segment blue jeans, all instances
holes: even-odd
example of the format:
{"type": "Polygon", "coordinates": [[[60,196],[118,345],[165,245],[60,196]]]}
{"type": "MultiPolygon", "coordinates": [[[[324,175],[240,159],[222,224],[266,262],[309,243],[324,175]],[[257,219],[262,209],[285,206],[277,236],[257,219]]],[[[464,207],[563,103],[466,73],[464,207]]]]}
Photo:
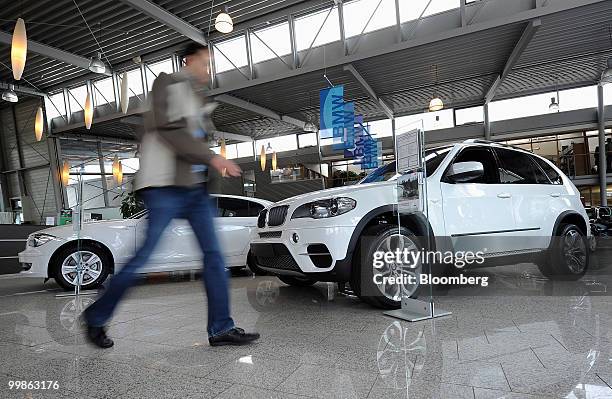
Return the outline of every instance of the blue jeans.
{"type": "Polygon", "coordinates": [[[85,312],[86,322],[92,326],[104,326],[111,317],[118,303],[135,281],[139,270],[144,266],[154,250],[164,230],[174,218],[183,218],[188,219],[204,255],[203,280],[208,299],[208,325],[207,329],[209,336],[215,336],[226,332],[235,326],[230,314],[228,287],[228,279],[223,256],[220,251],[213,223],[216,210],[204,186],[197,187],[163,187],[145,189],[141,194],[148,212],[148,227],[143,245],[128,263],[114,275],[104,293],[85,312]]]}

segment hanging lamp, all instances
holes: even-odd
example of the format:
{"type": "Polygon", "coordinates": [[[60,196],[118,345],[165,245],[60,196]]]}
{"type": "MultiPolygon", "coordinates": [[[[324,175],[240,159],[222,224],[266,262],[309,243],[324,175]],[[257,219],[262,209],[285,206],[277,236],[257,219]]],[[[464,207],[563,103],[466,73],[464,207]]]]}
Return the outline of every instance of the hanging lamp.
{"type": "Polygon", "coordinates": [[[87,95],[85,100],[84,115],[84,120],[86,129],[89,130],[91,127],[93,119],[93,104],[92,102],[90,93],[88,88],[88,90],[87,95]]]}
{"type": "Polygon", "coordinates": [[[272,170],[277,170],[277,155],[275,150],[272,155],[272,162],[271,164],[272,170]]]}
{"type": "Polygon", "coordinates": [[[2,100],[9,102],[14,103],[18,102],[18,97],[15,91],[14,90],[14,85],[12,84],[8,84],[8,89],[4,91],[3,91],[1,96],[2,100]]]}
{"type": "Polygon", "coordinates": [[[128,76],[127,72],[124,72],[121,77],[120,96],[120,106],[123,113],[126,114],[128,109],[129,102],[128,81],[128,76]]]}
{"type": "Polygon", "coordinates": [[[14,80],[20,80],[25,67],[27,52],[27,38],[25,24],[23,18],[18,18],[15,25],[13,33],[11,49],[11,60],[14,80]]]}
{"type": "Polygon", "coordinates": [[[68,161],[64,160],[60,174],[61,180],[63,185],[66,186],[68,185],[70,173],[70,167],[68,161]]]}
{"type": "Polygon", "coordinates": [[[223,158],[227,159],[226,148],[226,143],[224,138],[221,139],[220,150],[220,154],[223,158]]]}
{"type": "Polygon", "coordinates": [[[264,145],[261,146],[260,158],[260,162],[261,170],[264,171],[265,171],[266,163],[266,153],[264,145]]]}
{"type": "Polygon", "coordinates": [[[43,133],[43,127],[44,123],[43,112],[42,107],[38,107],[35,118],[35,125],[34,123],[35,131],[35,136],[37,142],[41,141],[43,133]]]}
{"type": "Polygon", "coordinates": [[[117,185],[121,185],[123,181],[123,176],[122,165],[121,161],[117,161],[117,163],[116,167],[113,167],[113,178],[117,185]]]}
{"type": "Polygon", "coordinates": [[[436,94],[436,90],[438,82],[438,72],[437,65],[434,65],[435,77],[434,94],[432,99],[430,100],[428,108],[430,112],[433,112],[438,111],[443,109],[444,105],[442,99],[437,96],[436,94]]]}
{"type": "Polygon", "coordinates": [[[215,29],[221,33],[229,33],[233,31],[233,21],[231,17],[228,12],[228,7],[226,6],[223,13],[222,11],[215,19],[215,29]]]}
{"type": "Polygon", "coordinates": [[[119,165],[119,160],[117,155],[115,155],[113,159],[112,168],[113,178],[117,172],[119,165]]]}

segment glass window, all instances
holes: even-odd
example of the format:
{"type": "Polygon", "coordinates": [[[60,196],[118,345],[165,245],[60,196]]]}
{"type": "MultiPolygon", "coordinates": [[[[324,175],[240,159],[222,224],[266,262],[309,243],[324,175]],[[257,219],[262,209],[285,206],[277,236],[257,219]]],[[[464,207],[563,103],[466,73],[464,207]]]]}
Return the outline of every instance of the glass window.
{"type": "Polygon", "coordinates": [[[580,88],[565,90],[559,92],[559,107],[560,111],[567,111],[588,108],[593,108],[597,107],[597,86],[589,86],[580,88]]]}
{"type": "Polygon", "coordinates": [[[549,184],[548,179],[537,165],[532,161],[532,157],[523,152],[500,148],[495,149],[501,164],[499,168],[501,183],[520,184],[549,184]]]}
{"type": "Polygon", "coordinates": [[[612,103],[612,84],[607,84],[603,86],[604,96],[604,104],[607,105],[611,105],[612,103]]]}
{"type": "Polygon", "coordinates": [[[346,37],[351,37],[359,35],[365,29],[364,33],[384,28],[390,26],[395,25],[396,21],[395,6],[395,0],[382,0],[378,6],[380,0],[354,0],[356,1],[346,2],[343,7],[345,26],[345,33],[346,37]]]}
{"type": "Polygon", "coordinates": [[[153,86],[154,81],[162,72],[169,73],[167,74],[173,73],[172,64],[172,59],[167,59],[162,61],[161,61],[147,65],[145,69],[146,73],[148,89],[151,90],[153,86]]]}
{"type": "Polygon", "coordinates": [[[475,123],[484,122],[484,113],[483,106],[479,106],[475,107],[459,109],[455,109],[455,122],[457,126],[466,124],[471,123],[475,123]]]}
{"type": "Polygon", "coordinates": [[[226,145],[226,158],[229,159],[234,159],[238,157],[237,146],[236,144],[228,144],[230,145],[226,145]]]}
{"type": "Polygon", "coordinates": [[[257,154],[260,154],[262,144],[267,152],[277,151],[276,152],[288,151],[297,149],[297,139],[295,134],[291,135],[288,135],[276,137],[268,138],[270,139],[257,140],[256,143],[257,154]],[[271,150],[268,149],[271,148],[271,150]]]}
{"type": "Polygon", "coordinates": [[[466,162],[479,162],[483,164],[484,174],[480,177],[469,181],[469,183],[492,184],[500,183],[499,174],[497,164],[493,154],[488,147],[470,146],[461,150],[458,156],[454,159],[453,163],[466,162]]]}
{"type": "Polygon", "coordinates": [[[400,1],[400,18],[401,22],[404,22],[418,19],[423,13],[423,17],[435,14],[452,9],[460,7],[460,0],[412,0],[410,1],[400,1]]]}
{"type": "Polygon", "coordinates": [[[94,90],[94,102],[96,106],[105,105],[103,104],[113,103],[115,100],[112,78],[109,77],[104,79],[93,82],[94,90]]]}
{"type": "Polygon", "coordinates": [[[337,6],[333,8],[330,14],[330,9],[323,10],[295,19],[295,25],[296,45],[297,51],[308,49],[314,39],[313,47],[340,40],[340,30],[337,6]],[[323,25],[318,36],[316,36],[320,26],[323,25]]]}
{"type": "Polygon", "coordinates": [[[383,119],[385,120],[371,121],[366,123],[369,125],[369,132],[373,137],[378,138],[385,137],[389,137],[393,135],[392,128],[392,121],[389,119],[383,119]]]}
{"type": "Polygon", "coordinates": [[[257,208],[258,210],[253,216],[250,209],[252,202],[247,200],[244,200],[236,198],[222,197],[218,197],[218,206],[219,216],[224,217],[241,217],[256,216],[263,207],[259,208],[253,206],[254,210],[253,211],[254,213],[257,208]]]}
{"type": "Polygon", "coordinates": [[[550,181],[554,184],[563,184],[562,179],[560,176],[549,163],[538,157],[532,157],[532,158],[542,169],[546,174],[550,181]]]}
{"type": "Polygon", "coordinates": [[[69,103],[71,112],[75,112],[83,110],[83,109],[87,95],[87,89],[85,85],[74,88],[68,90],[69,94],[69,103]]]}
{"type": "Polygon", "coordinates": [[[246,49],[246,43],[245,36],[243,35],[238,37],[214,44],[214,57],[215,71],[219,73],[248,65],[248,59],[246,49]]]}
{"type": "Polygon", "coordinates": [[[64,101],[63,92],[62,92],[49,96],[49,98],[45,98],[45,105],[46,117],[49,121],[56,117],[61,116],[66,114],[65,106],[64,101]]]}
{"type": "Polygon", "coordinates": [[[127,72],[128,84],[128,89],[130,93],[130,97],[135,96],[139,96],[143,94],[143,90],[141,74],[140,68],[135,69],[127,72]]]}
{"type": "Polygon", "coordinates": [[[242,142],[236,144],[237,148],[237,157],[247,157],[251,156],[252,157],[254,155],[253,150],[253,143],[251,142],[242,142]]]}
{"type": "Polygon", "coordinates": [[[287,22],[257,30],[255,30],[251,36],[251,46],[253,63],[256,63],[271,59],[276,58],[275,53],[279,56],[287,55],[291,53],[291,47],[289,30],[289,26],[287,22]]]}
{"type": "Polygon", "coordinates": [[[489,116],[491,121],[497,121],[545,114],[549,113],[549,106],[551,102],[551,98],[556,96],[556,94],[551,92],[552,93],[547,93],[504,100],[494,101],[489,104],[489,116]]]}
{"type": "Polygon", "coordinates": [[[303,148],[317,145],[317,133],[308,133],[304,134],[299,134],[298,136],[298,140],[299,148],[303,148]]]}

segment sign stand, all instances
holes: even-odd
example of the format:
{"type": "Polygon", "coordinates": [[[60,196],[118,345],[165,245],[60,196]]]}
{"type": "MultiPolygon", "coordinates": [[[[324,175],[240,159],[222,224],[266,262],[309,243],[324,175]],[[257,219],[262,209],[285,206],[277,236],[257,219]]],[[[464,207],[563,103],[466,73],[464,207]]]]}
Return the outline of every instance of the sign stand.
{"type": "Polygon", "coordinates": [[[62,293],[54,295],[56,298],[73,297],[79,298],[79,296],[89,296],[98,294],[97,290],[92,290],[81,294],[81,289],[83,274],[83,269],[82,254],[80,250],[80,235],[82,227],[82,223],[83,211],[82,207],[83,185],[83,178],[82,174],[85,168],[81,165],[79,176],[79,187],[77,200],[77,204],[73,213],[72,224],[73,222],[73,228],[77,235],[78,260],[76,267],[76,281],[75,288],[73,293],[62,293]]]}
{"type": "MultiPolygon", "coordinates": [[[[428,219],[426,172],[424,152],[424,131],[418,128],[399,134],[395,134],[395,150],[397,171],[401,176],[397,178],[398,200],[397,208],[398,216],[398,224],[400,214],[422,213],[428,219]]],[[[436,308],[430,291],[429,299],[421,300],[403,296],[400,309],[384,312],[385,315],[407,321],[414,322],[451,315],[452,312],[436,308]]],[[[427,249],[430,249],[430,234],[427,234],[427,249]]]]}

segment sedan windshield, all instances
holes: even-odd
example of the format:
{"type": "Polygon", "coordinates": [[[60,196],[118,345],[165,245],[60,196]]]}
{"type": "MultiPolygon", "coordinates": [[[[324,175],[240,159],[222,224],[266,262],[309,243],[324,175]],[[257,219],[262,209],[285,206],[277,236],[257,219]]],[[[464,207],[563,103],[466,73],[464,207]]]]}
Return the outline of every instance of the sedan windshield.
{"type": "MultiPolygon", "coordinates": [[[[358,183],[359,184],[387,181],[396,176],[396,162],[391,162],[374,170],[358,183]]],[[[434,173],[452,148],[452,146],[448,146],[427,150],[425,153],[426,166],[427,174],[430,175],[434,173]]]]}

